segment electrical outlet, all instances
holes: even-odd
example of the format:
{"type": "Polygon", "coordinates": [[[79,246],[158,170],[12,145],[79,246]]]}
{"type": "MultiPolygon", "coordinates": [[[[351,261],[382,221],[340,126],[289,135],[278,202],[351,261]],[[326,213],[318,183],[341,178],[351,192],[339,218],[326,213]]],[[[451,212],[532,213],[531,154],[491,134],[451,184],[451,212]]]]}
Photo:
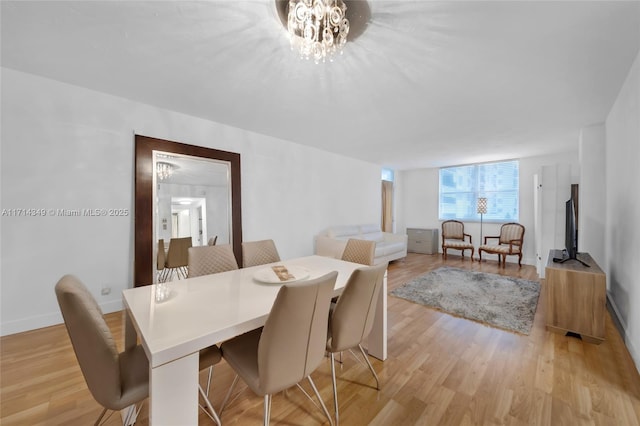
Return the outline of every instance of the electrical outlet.
{"type": "Polygon", "coordinates": [[[101,289],[101,295],[109,295],[111,292],[111,288],[107,286],[106,286],[101,289]]]}

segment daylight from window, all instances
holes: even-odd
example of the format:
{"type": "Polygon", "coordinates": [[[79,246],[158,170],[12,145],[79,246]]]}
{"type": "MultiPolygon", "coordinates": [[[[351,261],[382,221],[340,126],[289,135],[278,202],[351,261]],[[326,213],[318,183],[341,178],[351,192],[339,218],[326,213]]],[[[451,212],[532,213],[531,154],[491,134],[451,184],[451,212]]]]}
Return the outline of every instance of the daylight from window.
{"type": "Polygon", "coordinates": [[[477,201],[479,197],[487,197],[487,213],[483,215],[483,220],[501,222],[519,221],[519,161],[514,161],[501,162],[442,168],[440,169],[439,206],[439,220],[451,219],[475,221],[480,219],[480,215],[477,211],[477,201]]]}

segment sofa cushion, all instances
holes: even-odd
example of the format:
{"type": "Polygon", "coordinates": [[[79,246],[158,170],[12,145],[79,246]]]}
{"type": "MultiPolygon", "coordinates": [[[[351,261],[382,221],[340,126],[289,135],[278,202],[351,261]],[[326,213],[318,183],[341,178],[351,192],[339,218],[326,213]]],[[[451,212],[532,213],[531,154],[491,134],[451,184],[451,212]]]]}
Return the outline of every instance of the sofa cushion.
{"type": "Polygon", "coordinates": [[[327,235],[331,238],[338,238],[343,239],[351,237],[357,238],[359,234],[359,226],[342,226],[334,227],[329,229],[327,235]]]}
{"type": "MultiPolygon", "coordinates": [[[[407,245],[403,242],[387,242],[381,244],[377,242],[377,246],[380,245],[382,250],[381,255],[385,256],[406,250],[407,245]]],[[[378,253],[376,249],[376,256],[378,256],[378,253]]]]}
{"type": "Polygon", "coordinates": [[[384,240],[384,236],[382,232],[374,232],[372,233],[362,234],[359,236],[354,237],[356,238],[371,241],[379,242],[383,242],[384,240]]]}
{"type": "Polygon", "coordinates": [[[359,229],[359,233],[364,234],[377,233],[381,232],[381,229],[380,225],[376,224],[367,224],[363,225],[360,225],[359,229]]]}

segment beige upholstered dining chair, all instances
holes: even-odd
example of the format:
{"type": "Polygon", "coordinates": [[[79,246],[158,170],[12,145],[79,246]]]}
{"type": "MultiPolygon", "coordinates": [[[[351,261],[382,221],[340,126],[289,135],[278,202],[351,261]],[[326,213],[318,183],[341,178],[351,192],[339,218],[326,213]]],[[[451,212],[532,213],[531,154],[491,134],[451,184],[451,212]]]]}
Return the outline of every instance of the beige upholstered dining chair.
{"type": "Polygon", "coordinates": [[[521,267],[523,239],[525,231],[525,227],[519,223],[510,223],[502,224],[499,236],[488,236],[484,237],[484,243],[478,248],[480,261],[482,260],[482,252],[497,254],[499,263],[502,258],[502,266],[506,266],[506,255],[518,255],[518,263],[521,267]],[[488,244],[488,239],[497,239],[498,241],[493,244],[488,244]]]}
{"type": "Polygon", "coordinates": [[[442,250],[445,261],[447,254],[447,249],[451,249],[460,250],[463,258],[464,258],[464,253],[467,249],[471,250],[471,258],[472,262],[475,249],[472,243],[472,239],[471,235],[464,232],[464,225],[462,222],[455,220],[447,220],[442,223],[442,250]],[[468,242],[464,240],[468,237],[468,242]]]}
{"type": "Polygon", "coordinates": [[[217,345],[213,345],[199,351],[199,372],[208,369],[208,373],[206,390],[205,391],[199,383],[198,389],[200,394],[205,402],[206,407],[200,406],[200,407],[211,419],[215,421],[218,426],[221,426],[221,421],[219,416],[210,401],[209,394],[213,371],[213,366],[221,361],[221,351],[217,345]]]}
{"type": "Polygon", "coordinates": [[[167,279],[172,277],[175,271],[178,277],[186,278],[188,274],[187,265],[188,267],[188,248],[192,246],[192,241],[191,237],[185,237],[181,238],[171,238],[169,246],[165,266],[168,270],[167,279]]]}
{"type": "Polygon", "coordinates": [[[219,245],[192,247],[188,248],[188,277],[194,277],[223,272],[238,269],[238,265],[233,252],[231,245],[219,245]]]}
{"type": "MultiPolygon", "coordinates": [[[[149,364],[144,351],[140,345],[133,345],[119,353],[108,326],[105,321],[100,307],[88,289],[73,275],[64,275],[55,286],[55,292],[74,351],[87,385],[94,399],[104,408],[94,425],[99,425],[107,410],[118,411],[144,401],[149,395],[149,364]]],[[[129,424],[135,420],[141,408],[134,408],[129,410],[124,424],[129,424]]]]}
{"type": "MultiPolygon", "coordinates": [[[[188,270],[189,278],[205,275],[229,271],[239,269],[232,249],[230,245],[206,245],[208,246],[192,247],[188,248],[188,270]]],[[[209,392],[213,370],[213,366],[221,360],[221,354],[217,345],[213,345],[200,351],[200,370],[209,369],[206,390],[199,386],[199,392],[205,401],[207,408],[202,407],[207,414],[219,425],[221,424],[219,416],[212,405],[209,398],[209,392]]]]}
{"type": "Polygon", "coordinates": [[[266,240],[247,242],[242,242],[243,260],[243,267],[248,267],[271,263],[280,261],[280,257],[276,248],[274,241],[270,239],[266,240]]]}
{"type": "Polygon", "coordinates": [[[166,255],[164,243],[164,239],[159,239],[157,249],[157,263],[156,267],[157,273],[157,282],[165,282],[167,277],[166,276],[169,269],[165,269],[166,255]]]}
{"type": "Polygon", "coordinates": [[[374,265],[376,243],[374,241],[354,239],[349,239],[342,254],[341,259],[347,261],[367,265],[374,265]]]}
{"type": "Polygon", "coordinates": [[[311,377],[324,358],[327,334],[327,325],[330,300],[338,273],[334,271],[318,278],[281,287],[263,328],[255,330],[224,342],[221,347],[224,358],[237,374],[221,408],[221,413],[240,375],[253,392],[264,397],[264,426],[269,424],[272,395],[295,385],[307,378],[329,421],[333,425],[332,418],[323,402],[311,377]]]}
{"type": "Polygon", "coordinates": [[[339,416],[335,367],[335,353],[358,347],[376,381],[376,388],[380,389],[379,379],[362,346],[362,342],[366,339],[372,330],[376,309],[379,294],[381,290],[388,262],[379,265],[357,269],[351,275],[330,316],[328,338],[326,348],[330,355],[336,425],[339,420],[339,416]]]}

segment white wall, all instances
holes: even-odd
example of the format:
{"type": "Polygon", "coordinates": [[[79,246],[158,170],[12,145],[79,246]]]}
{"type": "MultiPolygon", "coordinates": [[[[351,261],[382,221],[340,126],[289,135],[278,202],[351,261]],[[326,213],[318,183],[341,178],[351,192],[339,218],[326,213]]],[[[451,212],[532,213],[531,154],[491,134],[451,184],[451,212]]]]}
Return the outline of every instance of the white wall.
{"type": "Polygon", "coordinates": [[[580,168],[578,244],[579,252],[588,252],[600,267],[604,267],[605,263],[605,233],[606,211],[606,182],[605,178],[606,158],[606,134],[604,125],[600,124],[581,129],[579,146],[580,168]]]}
{"type": "Polygon", "coordinates": [[[609,294],[624,329],[624,338],[637,367],[640,367],[640,202],[640,53],[631,68],[605,123],[606,127],[606,260],[605,269],[609,294]]]}
{"type": "MultiPolygon", "coordinates": [[[[406,232],[406,228],[436,228],[440,230],[441,223],[438,219],[439,171],[435,168],[430,169],[420,169],[397,172],[402,177],[399,181],[402,188],[399,192],[400,196],[398,200],[399,217],[404,219],[398,223],[397,232],[406,232]]],[[[570,152],[545,156],[523,158],[519,159],[520,163],[520,218],[519,222],[525,226],[523,263],[532,265],[536,264],[534,233],[534,184],[533,176],[539,172],[543,166],[559,164],[566,164],[570,167],[573,182],[577,182],[578,176],[578,136],[576,133],[576,150],[570,152]]],[[[474,245],[479,245],[480,237],[480,222],[465,221],[465,232],[471,234],[474,245]]],[[[499,235],[500,224],[483,222],[482,231],[483,236],[494,235],[499,235]]],[[[507,257],[508,262],[517,262],[517,257],[507,257]]],[[[498,259],[495,255],[487,255],[489,259],[498,259]]]]}
{"type": "Polygon", "coordinates": [[[335,224],[380,223],[380,166],[201,119],[8,69],[2,67],[1,209],[7,209],[1,219],[1,331],[4,335],[62,322],[53,289],[56,282],[63,274],[74,273],[88,286],[106,312],[122,309],[121,291],[131,286],[133,271],[134,133],[241,153],[243,234],[246,241],[273,237],[283,258],[313,254],[313,236],[322,229],[335,224]],[[65,217],[51,214],[51,209],[128,209],[129,215],[117,217],[65,217]],[[45,212],[45,216],[11,216],[10,209],[30,209],[45,212]],[[102,286],[111,286],[111,295],[100,296],[102,286]]]}

